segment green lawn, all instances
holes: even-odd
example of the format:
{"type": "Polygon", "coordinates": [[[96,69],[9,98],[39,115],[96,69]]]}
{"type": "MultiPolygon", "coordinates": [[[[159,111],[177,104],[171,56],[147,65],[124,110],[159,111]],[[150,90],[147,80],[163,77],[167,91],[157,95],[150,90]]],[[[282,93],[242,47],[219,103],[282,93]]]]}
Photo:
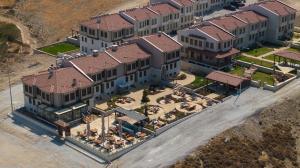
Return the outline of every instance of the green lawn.
{"type": "Polygon", "coordinates": [[[265,82],[270,85],[273,85],[274,79],[272,75],[271,74],[267,74],[262,72],[257,71],[252,77],[252,79],[256,81],[261,80],[259,81],[265,82]]]}
{"type": "Polygon", "coordinates": [[[193,89],[197,89],[197,88],[205,86],[207,84],[211,83],[211,81],[208,81],[208,83],[205,82],[207,82],[204,76],[195,76],[195,79],[191,84],[187,85],[187,87],[193,89]]]}
{"type": "Polygon", "coordinates": [[[243,67],[237,66],[235,67],[228,72],[231,74],[233,74],[239,76],[243,76],[245,71],[245,68],[243,67]]]}
{"type": "MultiPolygon", "coordinates": [[[[269,55],[265,57],[262,58],[269,60],[274,61],[274,55],[272,54],[273,55],[269,55]]],[[[277,62],[279,62],[279,58],[277,55],[275,58],[276,63],[277,62]]],[[[281,60],[282,60],[282,59],[281,58],[281,60]]]]}
{"type": "Polygon", "coordinates": [[[273,49],[272,48],[262,47],[261,48],[257,48],[246,52],[245,53],[256,57],[267,53],[273,51],[273,49]]]}
{"type": "Polygon", "coordinates": [[[57,55],[59,53],[63,53],[75,50],[77,50],[80,48],[77,46],[66,42],[63,42],[59,43],[52,45],[41,48],[40,50],[53,55],[57,55]]]}
{"type": "Polygon", "coordinates": [[[273,68],[273,63],[257,59],[249,57],[244,56],[240,56],[235,58],[236,60],[240,60],[245,62],[252,63],[263,66],[269,68],[273,68]]]}

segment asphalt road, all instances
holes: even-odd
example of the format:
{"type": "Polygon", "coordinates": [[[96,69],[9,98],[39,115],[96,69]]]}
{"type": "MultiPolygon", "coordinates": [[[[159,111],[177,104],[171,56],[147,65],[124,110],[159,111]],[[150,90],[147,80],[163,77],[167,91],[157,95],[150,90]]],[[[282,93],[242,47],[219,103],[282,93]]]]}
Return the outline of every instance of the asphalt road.
{"type": "Polygon", "coordinates": [[[155,138],[151,140],[120,158],[120,159],[114,162],[112,166],[136,168],[145,167],[150,168],[164,167],[169,165],[184,157],[191,152],[197,147],[206,143],[213,137],[226,130],[232,127],[240,124],[248,118],[258,112],[262,109],[269,106],[277,101],[290,96],[300,91],[300,79],[297,79],[276,93],[254,88],[250,88],[244,92],[239,96],[232,97],[232,98],[225,102],[213,107],[211,112],[210,110],[202,113],[174,127],[155,138]]]}

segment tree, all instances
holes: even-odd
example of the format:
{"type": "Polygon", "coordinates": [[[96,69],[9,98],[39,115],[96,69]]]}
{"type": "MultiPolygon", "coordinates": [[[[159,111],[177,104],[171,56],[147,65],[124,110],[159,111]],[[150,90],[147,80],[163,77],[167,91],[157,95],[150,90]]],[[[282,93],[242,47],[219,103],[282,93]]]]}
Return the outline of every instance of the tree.
{"type": "Polygon", "coordinates": [[[144,113],[147,118],[148,116],[147,107],[147,103],[151,101],[150,100],[148,97],[148,92],[145,88],[144,92],[143,90],[143,94],[142,98],[141,103],[144,104],[144,113]]]}

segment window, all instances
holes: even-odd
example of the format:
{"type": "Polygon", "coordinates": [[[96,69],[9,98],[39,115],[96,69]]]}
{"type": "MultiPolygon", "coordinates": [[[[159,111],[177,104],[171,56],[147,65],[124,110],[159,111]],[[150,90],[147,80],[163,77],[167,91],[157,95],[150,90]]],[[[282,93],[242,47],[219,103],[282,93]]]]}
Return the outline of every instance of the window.
{"type": "Polygon", "coordinates": [[[28,86],[26,85],[23,87],[25,88],[25,92],[28,92],[28,86]]]}
{"type": "Polygon", "coordinates": [[[131,69],[131,65],[127,65],[127,70],[130,71],[131,69]]]}
{"type": "Polygon", "coordinates": [[[149,65],[150,64],[150,60],[148,58],[146,61],[146,65],[149,65]]]}
{"type": "Polygon", "coordinates": [[[32,104],[32,100],[29,96],[29,104],[32,104]]]}
{"type": "Polygon", "coordinates": [[[71,93],[70,96],[70,100],[74,100],[75,98],[75,93],[71,93]]]}
{"type": "Polygon", "coordinates": [[[106,83],[106,88],[109,89],[109,83],[106,83]]]}
{"type": "Polygon", "coordinates": [[[140,71],[139,73],[139,77],[142,77],[143,73],[140,71]]]}
{"type": "Polygon", "coordinates": [[[133,75],[130,75],[130,79],[132,82],[133,78],[133,75]]]}
{"type": "Polygon", "coordinates": [[[117,74],[117,69],[114,69],[113,72],[113,76],[116,76],[117,74]]]}
{"type": "Polygon", "coordinates": [[[145,69],[144,74],[145,77],[147,75],[147,71],[145,69]]]}
{"type": "Polygon", "coordinates": [[[67,95],[65,95],[65,102],[68,102],[69,100],[69,94],[67,95]]]}
{"type": "Polygon", "coordinates": [[[97,74],[97,80],[101,80],[101,74],[97,74]]]}
{"type": "Polygon", "coordinates": [[[111,81],[111,87],[114,87],[114,81],[111,81]]]}
{"type": "Polygon", "coordinates": [[[111,77],[111,70],[109,70],[107,76],[108,78],[111,77]]]}
{"type": "Polygon", "coordinates": [[[49,94],[46,94],[46,100],[49,101],[50,99],[50,98],[49,94]]]}
{"type": "Polygon", "coordinates": [[[96,92],[99,92],[99,86],[96,86],[96,92]]]}
{"type": "Polygon", "coordinates": [[[83,89],[82,92],[82,96],[86,96],[86,89],[83,89]]]}
{"type": "Polygon", "coordinates": [[[91,94],[92,92],[91,87],[87,88],[87,94],[91,94]]]}

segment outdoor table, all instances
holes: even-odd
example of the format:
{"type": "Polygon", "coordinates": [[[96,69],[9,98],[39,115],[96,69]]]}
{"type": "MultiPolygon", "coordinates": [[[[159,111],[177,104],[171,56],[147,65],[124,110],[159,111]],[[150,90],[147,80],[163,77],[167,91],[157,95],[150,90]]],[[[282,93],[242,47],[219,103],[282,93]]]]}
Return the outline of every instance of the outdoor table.
{"type": "Polygon", "coordinates": [[[133,142],[134,141],[134,137],[130,136],[131,137],[127,137],[126,140],[130,142],[133,142]]]}
{"type": "Polygon", "coordinates": [[[123,145],[123,141],[121,140],[117,140],[115,144],[116,146],[121,147],[123,145]]]}
{"type": "Polygon", "coordinates": [[[90,141],[94,141],[96,139],[93,137],[89,137],[88,140],[90,141]]]}
{"type": "Polygon", "coordinates": [[[115,137],[112,136],[107,139],[111,142],[114,142],[115,141],[115,137]]]}
{"type": "Polygon", "coordinates": [[[96,136],[96,135],[98,131],[97,129],[91,129],[90,131],[92,135],[92,136],[96,136]]]}
{"type": "Polygon", "coordinates": [[[141,133],[140,136],[142,138],[143,138],[147,135],[145,133],[141,133]]]}
{"type": "Polygon", "coordinates": [[[103,142],[101,140],[97,139],[95,141],[94,139],[94,143],[97,145],[99,145],[103,142]]]}

